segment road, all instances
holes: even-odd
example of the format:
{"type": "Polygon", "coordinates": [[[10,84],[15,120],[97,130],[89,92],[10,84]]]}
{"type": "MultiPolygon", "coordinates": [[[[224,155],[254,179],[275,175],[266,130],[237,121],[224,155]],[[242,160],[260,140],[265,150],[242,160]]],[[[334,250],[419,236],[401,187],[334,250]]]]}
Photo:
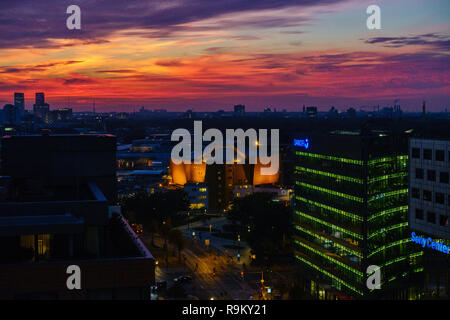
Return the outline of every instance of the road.
{"type": "MultiPolygon", "coordinates": [[[[193,228],[213,226],[211,228],[220,230],[229,221],[224,217],[213,218],[206,222],[200,221],[191,224],[178,227],[182,232],[186,240],[186,246],[182,253],[185,258],[185,266],[172,263],[166,267],[162,257],[159,257],[161,263],[155,268],[156,281],[166,280],[170,288],[173,284],[173,278],[182,275],[189,275],[193,278],[193,282],[182,284],[189,298],[205,300],[213,299],[242,300],[247,300],[251,297],[256,298],[260,292],[261,276],[259,272],[249,271],[250,259],[250,249],[244,241],[238,242],[244,248],[239,250],[223,247],[227,245],[237,245],[238,241],[214,237],[207,231],[196,231],[196,236],[192,237],[193,228]],[[204,239],[210,239],[210,246],[205,246],[204,239]],[[239,262],[237,258],[238,252],[240,256],[239,262]],[[243,279],[240,275],[243,270],[243,279]]],[[[162,247],[162,242],[158,244],[162,239],[156,240],[157,246],[162,247]]],[[[143,235],[148,244],[149,239],[148,235],[143,235]]]]}
{"type": "Polygon", "coordinates": [[[210,246],[216,248],[221,251],[227,253],[232,256],[236,258],[239,253],[240,256],[239,263],[244,264],[248,266],[250,263],[250,255],[251,250],[249,246],[244,241],[240,241],[228,239],[217,237],[212,236],[210,232],[206,231],[197,231],[193,229],[200,227],[209,227],[211,224],[212,230],[216,229],[223,231],[222,226],[230,222],[224,217],[217,218],[213,218],[206,222],[200,221],[193,223],[189,225],[185,225],[178,227],[183,233],[185,239],[194,239],[198,241],[204,243],[205,239],[210,239],[210,246]],[[242,249],[237,249],[227,248],[224,246],[236,246],[238,245],[242,247],[242,249]],[[195,232],[195,236],[193,236],[193,232],[195,232]]]}
{"type": "Polygon", "coordinates": [[[155,272],[157,281],[163,280],[167,280],[169,288],[173,283],[173,279],[180,275],[192,275],[193,281],[184,285],[187,294],[192,298],[197,298],[201,300],[217,299],[240,300],[248,300],[250,296],[254,296],[258,292],[259,286],[259,275],[253,274],[246,275],[244,271],[244,279],[241,278],[242,265],[223,254],[221,255],[211,251],[194,242],[190,242],[187,248],[183,250],[183,254],[186,258],[186,267],[171,267],[157,266],[155,272]],[[213,276],[214,269],[216,274],[213,276]]]}

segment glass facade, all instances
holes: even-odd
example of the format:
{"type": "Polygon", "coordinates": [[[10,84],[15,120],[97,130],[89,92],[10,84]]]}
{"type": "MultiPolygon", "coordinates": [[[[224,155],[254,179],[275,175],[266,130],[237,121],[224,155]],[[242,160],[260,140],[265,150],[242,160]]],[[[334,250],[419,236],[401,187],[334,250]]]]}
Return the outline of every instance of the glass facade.
{"type": "MultiPolygon", "coordinates": [[[[339,296],[358,298],[379,294],[392,298],[401,290],[411,291],[405,285],[421,271],[421,258],[423,253],[410,242],[411,235],[408,225],[408,159],[407,152],[398,154],[392,153],[392,148],[384,154],[379,142],[374,138],[362,140],[346,158],[343,151],[338,155],[327,151],[325,147],[318,151],[311,148],[311,153],[296,149],[294,224],[295,233],[294,240],[296,258],[308,271],[312,271],[314,281],[318,281],[332,292],[339,292],[339,296]],[[366,271],[369,265],[377,265],[381,273],[381,290],[369,290],[366,285],[367,276],[366,271]]],[[[314,144],[314,139],[309,140],[314,144]]]]}

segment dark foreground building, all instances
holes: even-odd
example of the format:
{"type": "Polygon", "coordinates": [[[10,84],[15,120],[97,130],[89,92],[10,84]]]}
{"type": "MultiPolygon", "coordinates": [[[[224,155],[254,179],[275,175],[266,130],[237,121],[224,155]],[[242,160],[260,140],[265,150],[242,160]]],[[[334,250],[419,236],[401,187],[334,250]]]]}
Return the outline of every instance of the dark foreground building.
{"type": "Polygon", "coordinates": [[[154,281],[154,258],[136,236],[120,213],[120,207],[116,206],[116,137],[108,135],[59,135],[55,136],[26,136],[4,137],[2,141],[2,170],[0,181],[0,299],[149,299],[149,289],[154,281]],[[81,268],[81,289],[68,289],[66,282],[69,276],[67,269],[72,264],[81,268]]]}
{"type": "Polygon", "coordinates": [[[296,162],[295,166],[296,180],[294,215],[295,227],[295,256],[304,272],[304,287],[312,296],[322,299],[384,298],[391,299],[411,299],[417,297],[418,291],[414,284],[419,282],[422,275],[421,259],[423,254],[418,247],[412,245],[408,225],[408,144],[407,137],[403,135],[397,136],[380,133],[335,132],[330,134],[318,135],[304,135],[294,140],[296,162]],[[367,268],[372,265],[379,266],[381,273],[381,289],[369,290],[366,284],[367,278],[367,268]]]}

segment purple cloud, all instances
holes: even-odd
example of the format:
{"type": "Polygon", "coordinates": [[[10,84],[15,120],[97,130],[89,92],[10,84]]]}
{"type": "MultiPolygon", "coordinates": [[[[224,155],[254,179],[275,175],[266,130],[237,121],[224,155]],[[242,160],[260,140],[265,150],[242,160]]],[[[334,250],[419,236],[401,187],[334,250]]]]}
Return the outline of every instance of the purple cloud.
{"type": "Polygon", "coordinates": [[[44,64],[31,65],[25,66],[9,66],[1,67],[0,65],[0,73],[5,73],[3,74],[10,73],[42,72],[52,67],[60,65],[67,65],[84,62],[82,61],[71,60],[69,61],[63,61],[55,62],[44,64]]]}
{"type": "Polygon", "coordinates": [[[400,47],[415,45],[429,46],[435,49],[439,49],[445,51],[450,51],[450,39],[448,35],[444,35],[433,33],[411,36],[387,37],[379,37],[371,38],[365,41],[365,43],[372,44],[376,44],[380,43],[385,47],[395,48],[400,47]]]}
{"type": "MultiPolygon", "coordinates": [[[[78,0],[77,4],[81,9],[82,22],[81,30],[70,30],[66,29],[67,8],[73,2],[66,0],[47,0],[43,1],[27,0],[16,1],[10,0],[1,0],[0,5],[0,48],[23,48],[27,47],[46,48],[73,46],[74,43],[58,44],[53,39],[70,39],[82,44],[105,42],[108,35],[116,31],[123,31],[140,29],[144,31],[143,36],[152,37],[169,37],[187,27],[179,25],[225,14],[250,10],[256,10],[273,9],[294,6],[312,6],[331,4],[347,0],[287,0],[283,1],[263,0],[235,0],[221,1],[199,0],[168,2],[164,0],[147,1],[137,0],[102,0],[98,1],[86,0],[78,0]]],[[[277,18],[260,20],[246,20],[239,22],[248,27],[287,27],[292,26],[294,22],[277,18]]],[[[221,22],[223,27],[236,27],[236,21],[225,21],[221,22]]]]}

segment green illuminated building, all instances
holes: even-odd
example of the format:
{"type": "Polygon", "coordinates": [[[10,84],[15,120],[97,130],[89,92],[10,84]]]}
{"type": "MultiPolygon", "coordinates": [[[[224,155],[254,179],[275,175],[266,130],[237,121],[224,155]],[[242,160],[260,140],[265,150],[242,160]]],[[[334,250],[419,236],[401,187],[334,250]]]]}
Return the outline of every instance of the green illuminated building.
{"type": "Polygon", "coordinates": [[[296,186],[295,185],[294,229],[295,256],[303,273],[304,289],[319,299],[356,298],[415,299],[417,294],[415,283],[420,282],[421,275],[422,253],[419,248],[411,243],[411,233],[408,227],[408,149],[407,137],[382,134],[371,134],[363,135],[346,132],[335,132],[327,135],[303,135],[294,141],[296,186]],[[371,265],[377,265],[381,273],[381,289],[369,290],[366,284],[367,278],[366,269],[371,265]]]}

